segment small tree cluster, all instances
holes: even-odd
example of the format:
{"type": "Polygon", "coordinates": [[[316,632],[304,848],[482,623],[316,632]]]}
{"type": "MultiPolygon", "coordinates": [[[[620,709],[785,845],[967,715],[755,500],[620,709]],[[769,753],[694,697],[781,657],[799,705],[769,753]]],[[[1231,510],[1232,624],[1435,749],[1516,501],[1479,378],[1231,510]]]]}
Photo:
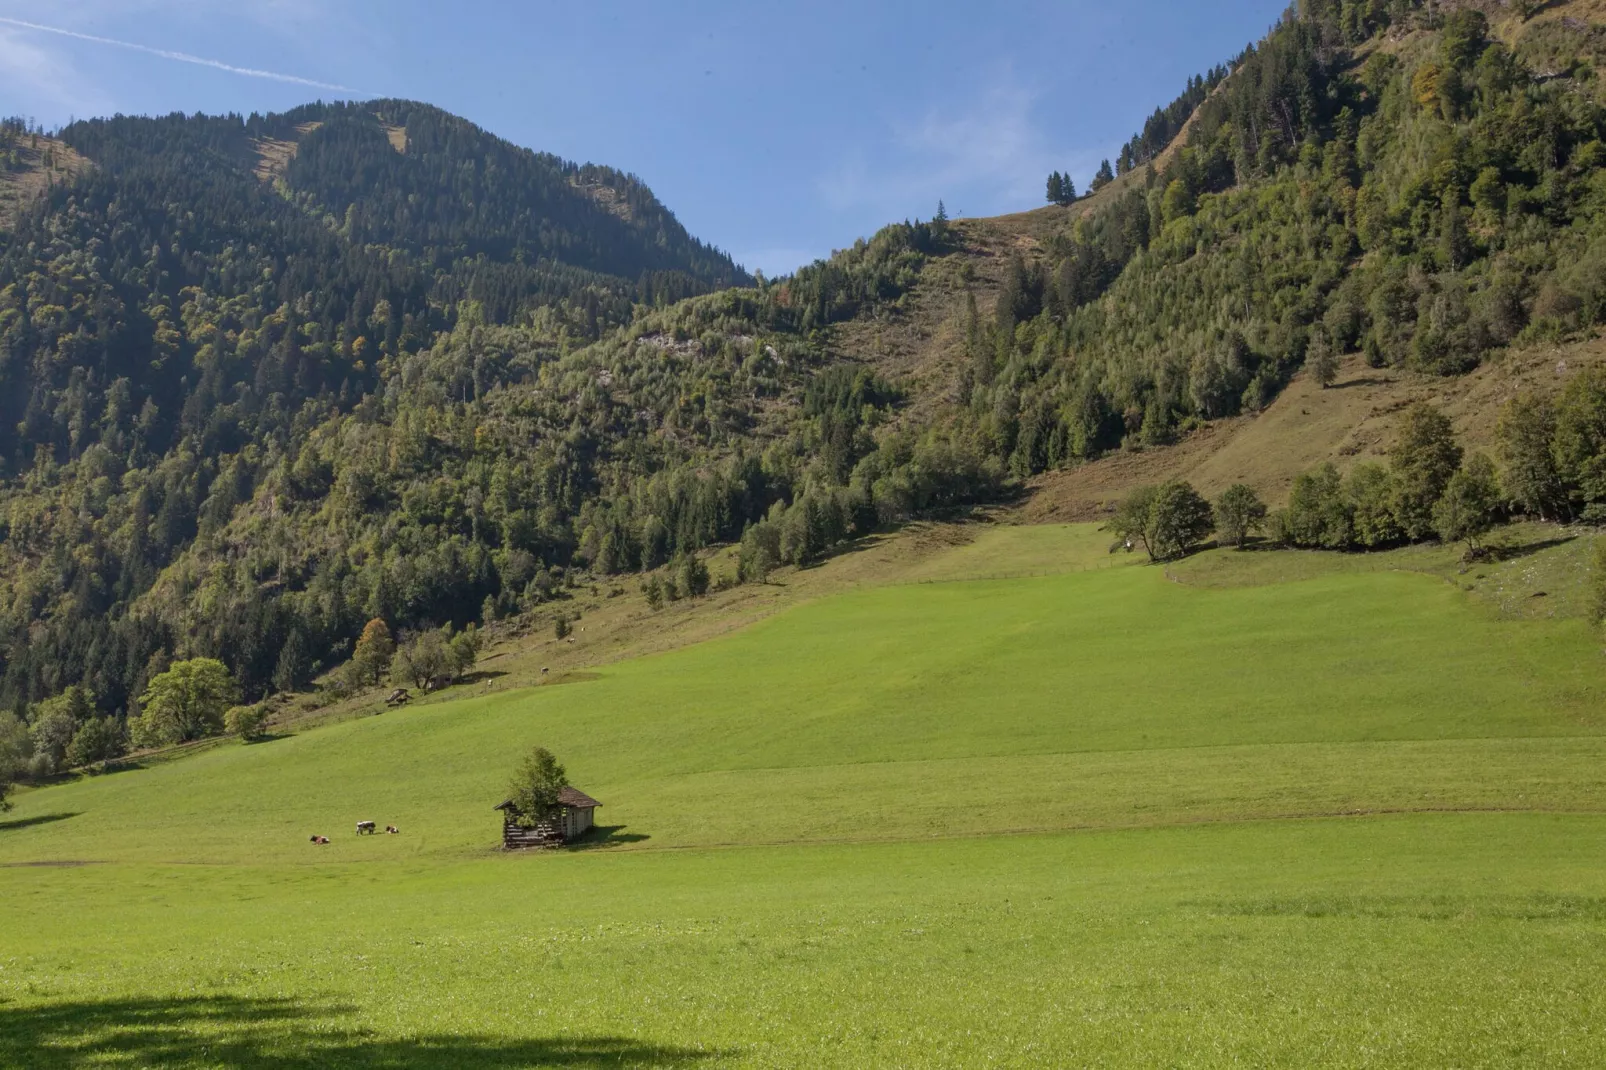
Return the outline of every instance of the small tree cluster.
{"type": "Polygon", "coordinates": [[[1102,161],[1092,182],[1091,188],[1093,192],[1098,192],[1113,182],[1116,176],[1109,160],[1102,161]]]}
{"type": "Polygon", "coordinates": [[[405,638],[395,651],[390,667],[392,682],[410,684],[422,691],[455,683],[477,662],[483,637],[475,625],[470,624],[459,632],[448,624],[441,628],[422,631],[405,638]]]}
{"type": "Polygon", "coordinates": [[[59,695],[29,707],[24,719],[8,713],[0,726],[0,779],[39,780],[65,770],[99,765],[125,754],[127,745],[123,725],[113,716],[97,716],[94,695],[86,688],[76,684],[59,695]]]}
{"type": "Polygon", "coordinates": [[[1048,203],[1060,206],[1068,206],[1076,201],[1077,195],[1074,182],[1069,175],[1054,171],[1048,176],[1046,194],[1048,203]]]}
{"type": "Polygon", "coordinates": [[[1197,549],[1216,528],[1212,506],[1186,481],[1174,480],[1161,485],[1141,488],[1131,493],[1120,505],[1107,527],[1119,537],[1115,548],[1131,548],[1140,543],[1152,562],[1182,558],[1197,549]]]}
{"type": "Polygon", "coordinates": [[[705,597],[709,592],[712,580],[707,563],[695,554],[687,554],[680,559],[669,576],[652,575],[643,580],[641,587],[650,607],[655,610],[661,609],[667,602],[705,597]]]}
{"type": "Polygon", "coordinates": [[[1606,519],[1606,369],[1596,367],[1577,372],[1554,403],[1533,393],[1520,396],[1507,405],[1497,429],[1498,452],[1504,464],[1504,488],[1517,508],[1529,515],[1552,520],[1581,519],[1596,523],[1606,519]]]}
{"type": "Polygon", "coordinates": [[[1448,417],[1428,404],[1420,404],[1408,409],[1386,466],[1372,462],[1359,463],[1344,477],[1330,461],[1297,477],[1287,506],[1272,521],[1278,540],[1290,545],[1337,550],[1372,549],[1433,537],[1466,544],[1469,554],[1477,549],[1480,538],[1491,529],[1502,508],[1502,495],[1494,463],[1480,453],[1463,462],[1463,451],[1457,443],[1448,417]]]}

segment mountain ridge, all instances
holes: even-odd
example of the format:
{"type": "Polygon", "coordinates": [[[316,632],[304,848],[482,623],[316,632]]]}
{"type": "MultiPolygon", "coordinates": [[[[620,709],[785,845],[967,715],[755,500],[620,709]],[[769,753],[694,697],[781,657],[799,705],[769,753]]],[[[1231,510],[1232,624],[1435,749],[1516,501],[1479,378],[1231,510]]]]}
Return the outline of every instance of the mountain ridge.
{"type": "MultiPolygon", "coordinates": [[[[1605,307],[1589,269],[1599,258],[1601,104],[1592,33],[1506,46],[1509,25],[1409,4],[1383,8],[1311,2],[1243,55],[1156,155],[1077,203],[985,220],[898,223],[788,277],[720,290],[714,254],[689,244],[680,273],[644,271],[676,244],[641,235],[660,205],[627,176],[513,149],[465,121],[411,102],[309,107],[275,117],[93,121],[63,133],[97,165],[47,193],[0,252],[0,503],[3,507],[0,695],[19,708],[84,681],[106,711],[129,711],[148,676],[179,654],[222,654],[251,697],[304,687],[343,662],[367,619],[382,616],[398,630],[552,615],[584,578],[653,572],[739,541],[745,568],[810,561],[872,531],[1036,488],[1046,506],[1092,516],[1133,479],[1185,473],[1191,443],[1234,440],[1300,462],[1332,456],[1324,438],[1284,415],[1309,384],[1309,357],[1324,350],[1377,366],[1403,397],[1476,367],[1492,385],[1462,430],[1483,445],[1501,394],[1500,355],[1590,346],[1605,307]],[[529,227],[545,204],[585,222],[575,241],[529,227]],[[259,146],[295,137],[262,178],[259,146]],[[527,179],[509,184],[499,159],[515,159],[527,179]],[[620,195],[605,206],[575,183],[620,195]]],[[[1275,499],[1298,473],[1268,464],[1262,491],[1275,499]]]]}

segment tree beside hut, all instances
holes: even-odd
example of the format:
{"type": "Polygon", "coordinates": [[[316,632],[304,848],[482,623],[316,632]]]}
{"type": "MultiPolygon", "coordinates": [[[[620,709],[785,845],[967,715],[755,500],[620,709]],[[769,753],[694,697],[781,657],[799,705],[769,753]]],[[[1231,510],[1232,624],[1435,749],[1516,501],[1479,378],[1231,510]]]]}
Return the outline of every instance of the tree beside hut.
{"type": "Polygon", "coordinates": [[[504,814],[503,845],[505,849],[561,846],[580,837],[594,825],[594,811],[601,803],[569,785],[565,769],[545,747],[537,747],[522,761],[509,786],[509,798],[495,808],[504,814]]]}

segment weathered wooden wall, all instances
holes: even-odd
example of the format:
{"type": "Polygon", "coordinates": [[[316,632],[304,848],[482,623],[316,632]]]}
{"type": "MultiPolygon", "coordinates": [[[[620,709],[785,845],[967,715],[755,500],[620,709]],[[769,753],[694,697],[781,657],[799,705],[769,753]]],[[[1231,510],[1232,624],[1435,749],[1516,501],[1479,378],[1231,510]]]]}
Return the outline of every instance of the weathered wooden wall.
{"type": "Polygon", "coordinates": [[[560,847],[566,842],[562,827],[556,822],[544,822],[530,828],[521,827],[514,819],[509,819],[504,822],[503,843],[504,849],[553,848],[560,847]]]}

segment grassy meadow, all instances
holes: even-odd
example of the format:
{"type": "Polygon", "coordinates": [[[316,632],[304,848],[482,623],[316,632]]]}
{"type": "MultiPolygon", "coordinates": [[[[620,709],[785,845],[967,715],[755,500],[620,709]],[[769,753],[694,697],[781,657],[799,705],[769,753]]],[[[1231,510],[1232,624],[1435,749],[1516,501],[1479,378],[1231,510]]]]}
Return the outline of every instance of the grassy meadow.
{"type": "Polygon", "coordinates": [[[894,585],[860,587],[791,608],[723,638],[609,666],[571,683],[474,695],[25,793],[0,821],[0,1065],[37,1066],[1367,1066],[1591,1066],[1606,1062],[1606,673],[1597,637],[1574,613],[1536,614],[1513,590],[1571,574],[1588,541],[1537,537],[1523,557],[1467,575],[1436,559],[1256,553],[1213,553],[1165,570],[1104,554],[1105,537],[1084,526],[989,529],[894,585]],[[556,750],[575,784],[602,800],[599,834],[582,850],[504,857],[494,806],[517,754],[536,742],[556,750]],[[400,837],[353,837],[357,819],[399,824],[400,837]]]}

